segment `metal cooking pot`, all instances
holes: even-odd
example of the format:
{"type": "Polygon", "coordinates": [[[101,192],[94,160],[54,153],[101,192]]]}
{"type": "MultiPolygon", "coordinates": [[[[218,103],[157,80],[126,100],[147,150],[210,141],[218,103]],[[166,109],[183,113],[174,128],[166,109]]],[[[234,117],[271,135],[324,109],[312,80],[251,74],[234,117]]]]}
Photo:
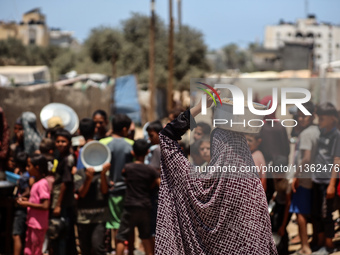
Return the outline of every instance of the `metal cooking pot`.
{"type": "MultiPolygon", "coordinates": [[[[214,119],[216,120],[218,119],[222,121],[215,121],[215,127],[242,133],[259,133],[262,127],[261,123],[262,123],[264,116],[255,115],[251,112],[245,103],[244,115],[233,115],[233,108],[232,99],[222,99],[222,105],[218,104],[214,109],[214,119]],[[254,120],[250,122],[251,126],[247,125],[249,120],[254,120]]],[[[253,103],[255,108],[259,110],[266,110],[267,106],[257,103],[253,103]]]]}

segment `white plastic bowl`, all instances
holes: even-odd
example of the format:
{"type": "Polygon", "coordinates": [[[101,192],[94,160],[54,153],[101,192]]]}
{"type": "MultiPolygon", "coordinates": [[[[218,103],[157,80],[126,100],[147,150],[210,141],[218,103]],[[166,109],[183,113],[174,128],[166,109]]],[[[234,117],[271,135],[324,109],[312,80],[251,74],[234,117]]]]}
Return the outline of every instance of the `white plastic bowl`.
{"type": "Polygon", "coordinates": [[[105,145],[97,141],[91,141],[84,146],[81,153],[81,159],[83,163],[86,168],[94,168],[94,170],[98,172],[102,170],[102,166],[106,163],[110,162],[111,160],[111,152],[109,148],[105,145]]]}

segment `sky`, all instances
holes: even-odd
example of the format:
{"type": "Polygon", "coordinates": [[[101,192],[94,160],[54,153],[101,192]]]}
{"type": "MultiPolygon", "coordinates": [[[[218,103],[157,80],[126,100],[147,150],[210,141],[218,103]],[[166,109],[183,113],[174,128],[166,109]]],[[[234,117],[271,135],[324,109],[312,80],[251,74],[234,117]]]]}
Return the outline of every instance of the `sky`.
{"type": "MultiPolygon", "coordinates": [[[[306,16],[306,11],[317,16],[318,21],[329,22],[340,25],[340,0],[216,0],[182,0],[182,23],[191,26],[203,33],[205,42],[210,50],[220,48],[229,43],[235,43],[243,48],[252,42],[263,42],[265,26],[277,24],[281,18],[285,21],[294,22],[298,19],[306,16]]],[[[59,0],[55,1],[49,0],[0,0],[0,20],[7,22],[12,21],[20,22],[22,14],[38,6],[46,17],[48,26],[74,32],[74,36],[81,42],[87,38],[92,28],[102,26],[121,27],[121,21],[131,17],[131,12],[138,12],[146,15],[150,15],[150,0],[59,0]]],[[[168,24],[169,19],[168,6],[169,0],[156,0],[156,13],[168,24]]],[[[177,21],[177,0],[173,0],[173,11],[175,22],[177,21]]]]}

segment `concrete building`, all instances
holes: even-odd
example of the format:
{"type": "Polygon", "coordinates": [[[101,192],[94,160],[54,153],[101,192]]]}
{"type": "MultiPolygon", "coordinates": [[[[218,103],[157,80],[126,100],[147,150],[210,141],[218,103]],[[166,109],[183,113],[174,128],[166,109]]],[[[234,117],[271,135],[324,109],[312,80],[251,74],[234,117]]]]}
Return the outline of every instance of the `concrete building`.
{"type": "Polygon", "coordinates": [[[39,7],[23,14],[22,21],[18,24],[14,22],[4,23],[6,22],[0,22],[0,40],[5,40],[11,37],[15,38],[22,41],[24,45],[29,45],[29,44],[41,46],[47,46],[49,43],[49,34],[48,29],[46,25],[46,21],[45,16],[41,13],[39,7]]]}
{"type": "Polygon", "coordinates": [[[73,36],[73,32],[71,31],[63,31],[58,28],[50,28],[49,34],[50,38],[50,43],[51,45],[55,45],[64,48],[75,48],[75,49],[79,47],[79,43],[78,42],[73,36]]]}
{"type": "Polygon", "coordinates": [[[304,19],[298,19],[296,23],[289,23],[282,21],[277,25],[269,26],[266,27],[264,44],[264,49],[277,50],[283,47],[288,43],[313,44],[313,53],[314,65],[317,69],[321,64],[330,62],[340,60],[340,26],[327,23],[317,22],[315,15],[310,15],[304,19]]]}
{"type": "Polygon", "coordinates": [[[37,8],[23,14],[21,23],[11,22],[7,22],[0,21],[0,40],[5,40],[11,37],[22,41],[24,45],[33,45],[42,46],[55,45],[66,48],[71,48],[77,50],[79,49],[80,45],[77,40],[73,36],[73,32],[69,31],[63,31],[59,29],[54,29],[52,28],[49,30],[46,24],[46,20],[45,15],[42,14],[39,8],[37,8]]]}

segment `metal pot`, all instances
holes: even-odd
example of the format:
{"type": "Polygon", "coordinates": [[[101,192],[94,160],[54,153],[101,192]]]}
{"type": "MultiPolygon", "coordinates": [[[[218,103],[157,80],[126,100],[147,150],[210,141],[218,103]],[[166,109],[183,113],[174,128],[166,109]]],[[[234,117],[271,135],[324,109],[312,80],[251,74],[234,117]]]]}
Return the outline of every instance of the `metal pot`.
{"type": "MultiPolygon", "coordinates": [[[[263,124],[263,120],[264,116],[254,115],[245,104],[244,115],[234,115],[233,110],[232,99],[226,99],[230,102],[222,102],[222,105],[218,104],[214,110],[214,126],[220,128],[237,132],[246,133],[259,133],[261,129],[263,124]],[[250,119],[252,121],[249,123],[250,119]]],[[[257,103],[253,103],[255,108],[259,110],[266,110],[268,107],[257,103]]],[[[225,101],[227,100],[222,100],[225,101]]]]}

